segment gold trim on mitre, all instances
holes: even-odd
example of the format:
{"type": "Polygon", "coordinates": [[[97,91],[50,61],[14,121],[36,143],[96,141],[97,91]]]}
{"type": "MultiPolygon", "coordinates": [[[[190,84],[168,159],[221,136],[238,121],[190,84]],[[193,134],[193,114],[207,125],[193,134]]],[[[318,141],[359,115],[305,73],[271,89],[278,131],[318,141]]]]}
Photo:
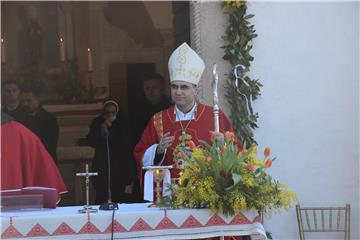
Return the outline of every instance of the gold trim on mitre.
{"type": "Polygon", "coordinates": [[[178,80],[185,81],[197,85],[205,68],[205,64],[201,57],[187,44],[185,42],[173,51],[169,59],[168,65],[170,78],[170,82],[178,80]]]}

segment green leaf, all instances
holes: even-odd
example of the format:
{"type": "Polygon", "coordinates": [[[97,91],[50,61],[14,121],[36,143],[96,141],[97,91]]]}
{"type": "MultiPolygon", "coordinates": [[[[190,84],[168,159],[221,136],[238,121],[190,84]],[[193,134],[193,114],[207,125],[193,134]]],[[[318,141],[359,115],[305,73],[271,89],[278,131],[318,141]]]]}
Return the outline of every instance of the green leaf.
{"type": "MultiPolygon", "coordinates": [[[[240,91],[247,95],[252,94],[254,101],[260,94],[260,88],[262,85],[258,81],[251,80],[246,74],[249,70],[251,62],[255,59],[250,55],[250,47],[248,46],[248,42],[257,37],[255,26],[251,23],[251,19],[256,15],[247,13],[247,7],[245,3],[239,8],[233,8],[231,12],[228,13],[228,26],[226,27],[225,34],[222,38],[224,41],[224,54],[223,59],[229,61],[231,65],[241,64],[246,67],[246,71],[241,74],[241,77],[248,79],[250,87],[240,86],[240,91]]],[[[233,74],[231,71],[227,76],[228,78],[225,96],[231,106],[231,119],[237,135],[243,142],[244,146],[251,146],[251,144],[256,142],[253,138],[253,133],[252,131],[258,127],[257,123],[258,113],[254,112],[252,116],[248,114],[245,100],[236,90],[233,83],[233,74]]],[[[231,165],[225,157],[223,162],[226,169],[228,169],[231,165]]]]}

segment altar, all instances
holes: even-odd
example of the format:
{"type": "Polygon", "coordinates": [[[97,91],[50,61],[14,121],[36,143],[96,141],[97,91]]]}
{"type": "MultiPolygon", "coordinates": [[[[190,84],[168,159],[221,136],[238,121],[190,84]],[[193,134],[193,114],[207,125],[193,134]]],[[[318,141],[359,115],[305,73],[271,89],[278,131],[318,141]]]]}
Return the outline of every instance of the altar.
{"type": "MultiPolygon", "coordinates": [[[[190,239],[242,235],[251,235],[253,239],[266,239],[266,234],[257,211],[243,211],[234,216],[227,216],[212,213],[209,209],[171,209],[149,208],[150,203],[141,203],[137,204],[119,204],[119,210],[115,211],[113,216],[113,211],[99,211],[95,213],[79,214],[77,210],[83,208],[79,206],[61,207],[54,209],[30,210],[24,211],[1,212],[1,239],[27,238],[28,239],[111,239],[113,228],[113,239],[190,239]]],[[[99,206],[94,206],[97,210],[99,206]]]]}

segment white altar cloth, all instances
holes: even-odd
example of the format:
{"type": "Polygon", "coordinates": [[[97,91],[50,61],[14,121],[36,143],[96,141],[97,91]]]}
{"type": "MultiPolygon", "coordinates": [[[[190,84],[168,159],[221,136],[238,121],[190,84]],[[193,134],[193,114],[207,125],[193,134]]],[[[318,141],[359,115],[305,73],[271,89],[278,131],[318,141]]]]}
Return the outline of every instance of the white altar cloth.
{"type": "MultiPolygon", "coordinates": [[[[149,208],[149,203],[142,204],[119,204],[119,210],[115,211],[113,228],[114,230],[114,239],[189,239],[221,236],[250,235],[256,236],[256,239],[266,239],[265,231],[261,223],[261,220],[256,211],[244,211],[234,216],[226,216],[212,213],[209,209],[179,209],[175,210],[171,209],[149,208]]],[[[74,206],[72,207],[59,207],[56,209],[47,209],[31,211],[23,211],[1,212],[1,239],[7,239],[16,238],[21,239],[25,238],[32,239],[111,239],[111,227],[112,211],[99,211],[96,213],[81,214],[77,212],[82,206],[74,206]]],[[[98,209],[98,205],[93,207],[98,209]]]]}

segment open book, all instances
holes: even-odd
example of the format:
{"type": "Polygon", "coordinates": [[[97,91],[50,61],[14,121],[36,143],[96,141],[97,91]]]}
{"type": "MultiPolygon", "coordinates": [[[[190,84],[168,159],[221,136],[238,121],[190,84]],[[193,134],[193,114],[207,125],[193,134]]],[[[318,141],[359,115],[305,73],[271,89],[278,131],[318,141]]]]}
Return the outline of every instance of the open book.
{"type": "MultiPolygon", "coordinates": [[[[56,208],[57,205],[59,201],[58,200],[58,194],[56,189],[54,188],[43,187],[35,186],[31,186],[29,187],[25,187],[21,189],[17,189],[5,190],[0,191],[2,201],[5,198],[10,198],[8,197],[13,196],[14,200],[18,195],[20,197],[26,195],[42,195],[42,199],[43,205],[42,207],[47,208],[56,208]]],[[[25,203],[26,205],[26,199],[25,201],[24,205],[25,203]]]]}

